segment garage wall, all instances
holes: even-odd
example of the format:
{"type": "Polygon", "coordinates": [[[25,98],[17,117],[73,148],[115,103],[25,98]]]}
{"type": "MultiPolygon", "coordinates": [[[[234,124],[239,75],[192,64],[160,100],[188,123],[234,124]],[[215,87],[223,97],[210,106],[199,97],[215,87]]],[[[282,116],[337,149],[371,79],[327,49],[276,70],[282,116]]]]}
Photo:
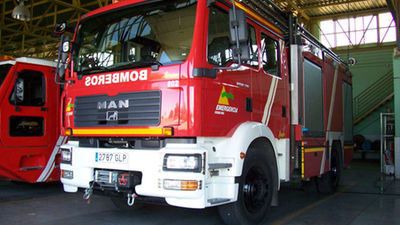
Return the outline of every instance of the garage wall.
{"type": "MultiPolygon", "coordinates": [[[[349,67],[353,75],[353,98],[356,98],[357,96],[376,82],[389,72],[393,70],[393,53],[394,45],[387,46],[383,46],[379,48],[375,47],[365,47],[348,51],[349,50],[335,50],[343,59],[347,59],[349,55],[357,60],[356,65],[349,67]]],[[[385,104],[371,114],[364,120],[354,127],[354,134],[360,134],[372,141],[380,139],[380,113],[382,112],[393,111],[393,100],[390,100],[385,104]]]]}

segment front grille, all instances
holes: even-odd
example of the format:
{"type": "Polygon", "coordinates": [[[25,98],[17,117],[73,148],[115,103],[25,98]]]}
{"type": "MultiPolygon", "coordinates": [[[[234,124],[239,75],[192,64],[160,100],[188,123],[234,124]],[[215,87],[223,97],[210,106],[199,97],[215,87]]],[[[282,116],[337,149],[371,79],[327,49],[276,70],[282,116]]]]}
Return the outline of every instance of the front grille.
{"type": "Polygon", "coordinates": [[[103,170],[95,169],[94,178],[94,188],[98,187],[102,189],[113,189],[117,188],[117,190],[122,191],[127,191],[134,190],[135,186],[141,184],[142,180],[142,174],[141,172],[133,171],[119,171],[103,170]]]}
{"type": "Polygon", "coordinates": [[[160,123],[161,101],[161,91],[150,91],[146,92],[126,93],[111,97],[106,95],[87,96],[83,97],[77,97],[75,101],[74,116],[74,121],[75,127],[91,127],[114,126],[158,126],[160,123]]]}

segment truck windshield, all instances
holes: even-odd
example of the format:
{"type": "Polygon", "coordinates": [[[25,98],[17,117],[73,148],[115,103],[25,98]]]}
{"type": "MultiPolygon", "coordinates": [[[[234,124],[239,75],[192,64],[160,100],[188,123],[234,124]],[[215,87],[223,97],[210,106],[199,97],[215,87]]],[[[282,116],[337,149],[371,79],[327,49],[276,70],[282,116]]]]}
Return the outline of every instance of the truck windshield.
{"type": "Polygon", "coordinates": [[[0,65],[0,88],[5,79],[9,71],[13,65],[9,64],[3,64],[5,65],[0,65]]]}
{"type": "Polygon", "coordinates": [[[180,63],[186,59],[189,53],[192,43],[197,1],[195,0],[170,0],[161,2],[149,3],[135,7],[131,7],[121,10],[111,12],[107,14],[102,14],[86,20],[80,25],[74,49],[74,69],[79,76],[106,71],[150,66],[155,64],[162,65],[180,63]]]}

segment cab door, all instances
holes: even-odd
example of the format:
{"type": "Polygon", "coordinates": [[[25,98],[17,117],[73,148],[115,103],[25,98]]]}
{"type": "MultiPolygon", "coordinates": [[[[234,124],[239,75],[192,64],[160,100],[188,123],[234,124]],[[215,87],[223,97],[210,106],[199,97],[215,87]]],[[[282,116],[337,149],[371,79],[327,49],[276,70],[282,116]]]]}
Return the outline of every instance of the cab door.
{"type": "Polygon", "coordinates": [[[1,129],[1,138],[5,147],[20,148],[24,148],[26,152],[27,149],[40,147],[45,148],[49,148],[53,143],[57,134],[57,100],[58,87],[54,82],[51,75],[53,69],[49,67],[27,64],[18,64],[13,77],[13,81],[8,90],[3,102],[1,113],[1,119],[6,129],[1,129]],[[49,95],[51,92],[52,96],[49,95]]]}

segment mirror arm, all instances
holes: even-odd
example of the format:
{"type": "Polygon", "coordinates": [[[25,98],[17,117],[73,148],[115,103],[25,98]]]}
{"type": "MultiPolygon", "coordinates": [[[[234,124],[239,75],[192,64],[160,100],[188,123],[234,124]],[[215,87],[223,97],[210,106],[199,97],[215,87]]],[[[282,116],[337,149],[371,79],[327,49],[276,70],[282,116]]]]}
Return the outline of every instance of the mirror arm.
{"type": "Polygon", "coordinates": [[[60,80],[58,79],[59,77],[59,73],[60,63],[61,59],[62,47],[64,40],[64,34],[62,34],[60,39],[61,39],[60,45],[58,49],[58,56],[56,70],[54,79],[56,84],[61,84],[60,80]]]}
{"type": "Polygon", "coordinates": [[[236,66],[232,67],[216,67],[213,69],[224,70],[234,70],[239,69],[242,65],[241,55],[241,51],[239,37],[239,22],[237,17],[237,13],[236,9],[235,0],[231,0],[233,6],[233,10],[234,22],[232,22],[231,26],[233,26],[235,30],[236,42],[236,48],[233,53],[234,55],[237,54],[238,62],[238,63],[236,66]]]}
{"type": "Polygon", "coordinates": [[[236,38],[236,49],[238,57],[238,68],[240,67],[242,63],[241,62],[241,51],[239,37],[239,22],[237,17],[237,13],[235,4],[235,0],[231,0],[232,2],[233,8],[233,12],[235,23],[234,25],[236,38]]]}
{"type": "Polygon", "coordinates": [[[61,85],[65,84],[65,82],[61,80],[60,74],[60,70],[62,69],[65,77],[66,64],[67,63],[63,61],[63,54],[67,54],[63,52],[63,46],[65,41],[68,40],[68,37],[63,34],[61,36],[61,42],[58,51],[58,56],[56,69],[55,76],[55,83],[59,85],[61,85]]]}

